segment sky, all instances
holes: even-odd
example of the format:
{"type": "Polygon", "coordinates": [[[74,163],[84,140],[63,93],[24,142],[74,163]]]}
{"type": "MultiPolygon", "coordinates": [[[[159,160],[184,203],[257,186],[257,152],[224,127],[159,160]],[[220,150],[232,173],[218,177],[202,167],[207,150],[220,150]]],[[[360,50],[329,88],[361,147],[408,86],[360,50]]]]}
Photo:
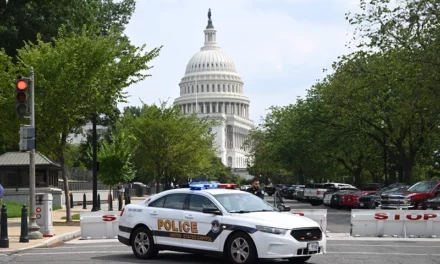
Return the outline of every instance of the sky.
{"type": "Polygon", "coordinates": [[[200,51],[204,41],[204,30],[208,22],[207,12],[211,7],[213,25],[217,31],[217,42],[222,50],[233,58],[238,72],[244,83],[244,94],[250,98],[250,117],[256,125],[262,123],[262,118],[268,113],[270,106],[283,106],[295,103],[298,97],[305,97],[309,88],[325,76],[323,69],[331,69],[332,63],[336,61],[338,56],[349,53],[353,49],[352,45],[347,45],[353,37],[354,28],[345,18],[346,12],[359,12],[359,0],[138,0],[135,11],[125,32],[133,44],[139,46],[146,45],[147,51],[163,45],[160,55],[148,64],[153,67],[147,72],[152,75],[145,80],[129,87],[125,91],[129,94],[128,103],[118,105],[122,109],[125,105],[140,106],[143,102],[147,104],[158,104],[167,100],[170,106],[179,95],[180,89],[178,84],[184,75],[186,66],[193,55],[200,51]]]}

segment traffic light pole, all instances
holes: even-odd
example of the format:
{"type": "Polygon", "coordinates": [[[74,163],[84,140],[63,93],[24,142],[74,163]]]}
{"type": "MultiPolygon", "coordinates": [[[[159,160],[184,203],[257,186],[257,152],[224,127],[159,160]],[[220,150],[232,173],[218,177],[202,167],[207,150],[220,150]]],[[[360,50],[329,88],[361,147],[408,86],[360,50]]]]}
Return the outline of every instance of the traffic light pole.
{"type": "MultiPolygon", "coordinates": [[[[43,237],[42,233],[39,231],[40,227],[36,224],[36,194],[35,183],[36,179],[35,174],[35,148],[30,149],[30,157],[29,180],[29,216],[28,239],[39,239],[43,237]]],[[[35,115],[34,100],[35,96],[34,87],[34,72],[32,66],[30,69],[31,91],[31,117],[30,119],[31,127],[35,128],[35,115]]]]}
{"type": "Polygon", "coordinates": [[[99,206],[97,196],[97,133],[96,128],[97,118],[97,114],[93,114],[92,127],[92,155],[93,185],[93,202],[92,211],[99,211],[99,206]]]}

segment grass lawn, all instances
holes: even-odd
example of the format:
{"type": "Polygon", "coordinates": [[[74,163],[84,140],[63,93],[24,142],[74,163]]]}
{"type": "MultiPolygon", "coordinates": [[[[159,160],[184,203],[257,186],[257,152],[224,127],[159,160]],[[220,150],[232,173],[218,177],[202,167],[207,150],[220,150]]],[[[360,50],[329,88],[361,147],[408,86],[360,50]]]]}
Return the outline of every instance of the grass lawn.
{"type": "MultiPolygon", "coordinates": [[[[2,203],[6,205],[8,218],[20,218],[21,216],[21,215],[23,204],[19,204],[14,202],[5,201],[2,203]]],[[[53,209],[51,210],[58,210],[62,208],[61,206],[53,206],[53,209]]],[[[28,218],[29,216],[29,208],[27,204],[26,203],[28,218]]]]}
{"type": "MultiPolygon", "coordinates": [[[[72,216],[72,220],[80,220],[80,214],[73,214],[72,216]]],[[[64,220],[67,218],[64,216],[60,219],[64,220]]]]}
{"type": "MultiPolygon", "coordinates": [[[[17,218],[21,217],[21,215],[23,204],[20,204],[12,202],[4,201],[3,204],[5,204],[7,209],[7,214],[8,218],[17,218]]],[[[29,217],[29,209],[27,206],[27,212],[29,217]]]]}

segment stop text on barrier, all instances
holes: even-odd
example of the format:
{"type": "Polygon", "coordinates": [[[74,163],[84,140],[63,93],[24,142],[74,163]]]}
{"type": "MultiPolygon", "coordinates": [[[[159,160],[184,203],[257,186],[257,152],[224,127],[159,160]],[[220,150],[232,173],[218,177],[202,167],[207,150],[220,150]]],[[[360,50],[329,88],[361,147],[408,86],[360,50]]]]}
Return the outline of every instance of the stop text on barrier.
{"type": "Polygon", "coordinates": [[[114,215],[104,215],[103,214],[102,219],[104,222],[109,222],[114,221],[118,218],[114,215]]]}
{"type": "Polygon", "coordinates": [[[437,218],[439,216],[436,214],[397,214],[389,215],[385,213],[376,213],[373,217],[377,220],[412,220],[416,221],[417,220],[428,221],[428,220],[437,218]]]}

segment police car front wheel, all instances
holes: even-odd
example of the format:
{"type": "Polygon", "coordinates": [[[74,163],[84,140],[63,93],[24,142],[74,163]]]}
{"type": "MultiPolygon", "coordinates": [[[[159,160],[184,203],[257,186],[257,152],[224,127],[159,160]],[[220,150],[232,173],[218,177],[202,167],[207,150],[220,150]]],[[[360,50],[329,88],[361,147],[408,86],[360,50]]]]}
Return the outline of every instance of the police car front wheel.
{"type": "Polygon", "coordinates": [[[257,255],[256,248],[251,238],[246,234],[241,232],[233,234],[230,236],[226,245],[226,258],[232,263],[237,264],[241,264],[254,263],[257,259],[257,255]]]}
{"type": "Polygon", "coordinates": [[[150,230],[147,229],[149,228],[144,227],[140,227],[135,230],[133,235],[132,242],[132,248],[133,252],[138,258],[143,259],[153,258],[153,257],[157,256],[158,252],[155,247],[153,239],[150,230]]]}

